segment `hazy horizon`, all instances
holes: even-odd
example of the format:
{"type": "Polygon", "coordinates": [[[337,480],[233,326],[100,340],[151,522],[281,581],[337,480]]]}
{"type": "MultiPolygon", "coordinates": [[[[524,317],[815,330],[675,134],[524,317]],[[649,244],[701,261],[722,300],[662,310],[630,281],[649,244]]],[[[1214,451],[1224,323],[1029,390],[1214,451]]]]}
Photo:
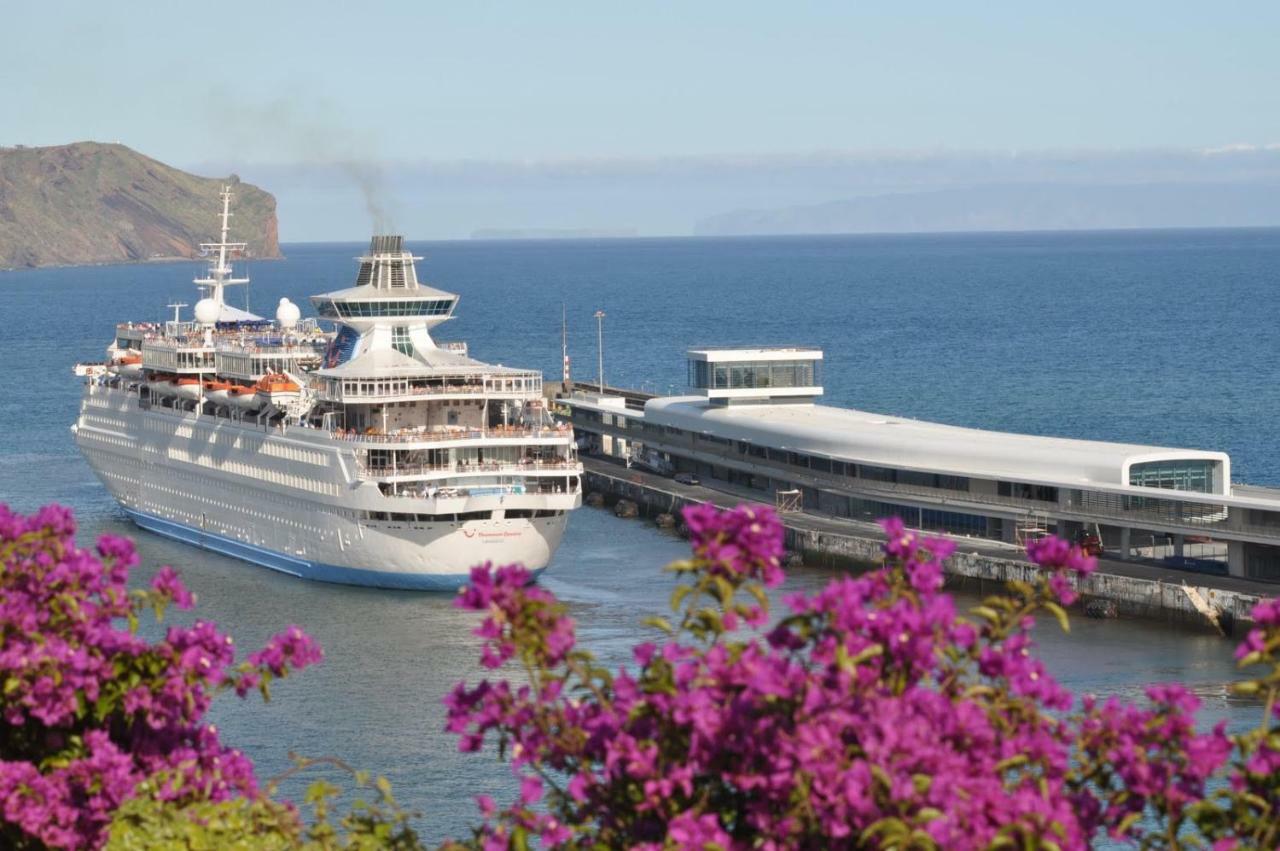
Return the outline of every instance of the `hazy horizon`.
{"type": "Polygon", "coordinates": [[[481,230],[608,230],[658,236],[687,234],[709,226],[756,227],[773,217],[788,227],[943,227],[1112,223],[1171,214],[1179,225],[1280,224],[1280,210],[1266,199],[1240,196],[1231,188],[1280,186],[1280,59],[1274,45],[1280,6],[1252,0],[1225,7],[1140,0],[1121,6],[1096,0],[1062,8],[1006,3],[962,7],[926,0],[907,13],[886,4],[727,2],[608,7],[582,2],[438,6],[390,0],[353,7],[335,2],[223,3],[218,13],[236,27],[209,27],[206,11],[141,0],[124,11],[85,0],[65,0],[54,15],[44,1],[14,0],[5,7],[10,31],[42,36],[11,39],[0,60],[0,145],[52,145],[87,139],[118,141],[168,164],[209,175],[238,174],[278,196],[282,240],[329,241],[388,222],[418,238],[463,238],[481,230]],[[1080,191],[1000,202],[990,187],[1132,187],[1167,187],[1143,198],[1121,192],[1127,210],[1109,211],[1115,192],[1093,202],[1080,191]],[[947,192],[932,209],[901,198],[947,192]],[[830,220],[804,207],[845,204],[830,220]],[[954,192],[977,192],[967,213],[954,192]],[[866,198],[896,198],[882,214],[866,198]]]}
{"type": "MultiPolygon", "coordinates": [[[[291,164],[203,163],[182,165],[204,175],[234,173],[277,194],[282,241],[342,241],[381,222],[416,239],[465,239],[480,231],[624,231],[639,236],[680,236],[705,231],[713,220],[760,210],[793,219],[792,210],[858,201],[860,212],[843,231],[840,220],[821,220],[803,232],[904,232],[1261,226],[1280,225],[1280,147],[1234,147],[1225,149],[1046,152],[933,152],[903,153],[823,152],[762,157],[691,157],[594,159],[511,162],[478,161],[399,163],[366,168],[354,179],[351,164],[291,164]],[[368,192],[377,199],[377,213],[369,209],[368,192]]],[[[794,227],[765,227],[750,232],[797,232],[794,227]]]]}

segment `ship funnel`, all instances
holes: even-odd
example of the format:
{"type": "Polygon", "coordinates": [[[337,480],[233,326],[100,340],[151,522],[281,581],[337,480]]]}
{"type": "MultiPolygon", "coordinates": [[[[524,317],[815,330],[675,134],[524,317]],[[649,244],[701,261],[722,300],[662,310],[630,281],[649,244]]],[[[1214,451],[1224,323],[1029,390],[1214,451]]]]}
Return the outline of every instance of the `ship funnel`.
{"type": "Polygon", "coordinates": [[[369,252],[371,255],[391,253],[398,254],[404,252],[403,243],[404,239],[402,235],[376,235],[372,237],[369,252]]]}
{"type": "Polygon", "coordinates": [[[356,286],[371,285],[378,289],[417,289],[418,283],[413,263],[416,258],[404,249],[404,237],[400,235],[374,235],[371,240],[369,250],[366,256],[360,258],[360,266],[356,282],[356,286]]]}

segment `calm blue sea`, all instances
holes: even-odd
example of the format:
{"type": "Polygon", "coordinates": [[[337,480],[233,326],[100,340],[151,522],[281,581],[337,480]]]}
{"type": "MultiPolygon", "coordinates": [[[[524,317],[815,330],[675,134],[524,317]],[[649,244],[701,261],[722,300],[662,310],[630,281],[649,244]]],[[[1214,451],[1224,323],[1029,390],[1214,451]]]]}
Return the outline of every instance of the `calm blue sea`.
{"type": "MultiPolygon", "coordinates": [[[[823,346],[828,403],[985,428],[1226,450],[1239,481],[1280,486],[1276,415],[1280,407],[1280,352],[1274,332],[1280,309],[1280,229],[1090,233],[520,242],[415,243],[423,279],[462,296],[456,319],[440,327],[439,339],[466,339],[478,358],[560,374],[560,309],[566,309],[575,377],[595,379],[597,309],[604,310],[604,377],[610,383],[668,392],[684,383],[683,349],[692,345],[801,343],[823,346]]],[[[470,795],[509,791],[507,772],[487,756],[458,756],[438,702],[455,680],[477,676],[474,618],[451,609],[448,599],[309,584],[132,530],[83,462],[69,439],[81,389],[69,370],[76,360],[100,358],[116,321],[163,318],[170,301],[194,302],[195,263],[0,272],[0,431],[0,499],[27,510],[53,500],[74,506],[88,535],[107,530],[137,535],[144,558],[143,578],[163,563],[175,563],[200,597],[200,614],[224,625],[247,650],[288,622],[317,634],[328,652],[325,664],[280,687],[269,709],[224,701],[215,712],[228,740],[246,748],[268,775],[287,766],[287,753],[330,754],[389,775],[429,836],[458,835],[471,821],[470,795]]],[[[646,526],[586,509],[576,513],[545,584],[571,602],[585,639],[616,661],[643,634],[639,616],[663,609],[669,585],[657,567],[681,554],[684,544],[646,526]]],[[[1233,677],[1229,643],[1145,624],[1078,622],[1067,642],[1044,627],[1044,651],[1057,675],[1078,690],[1135,696],[1146,683],[1178,679],[1195,683],[1206,698],[1206,717],[1247,724],[1257,710],[1222,698],[1222,685],[1233,677]]],[[[251,307],[268,316],[282,295],[306,306],[306,295],[351,285],[361,244],[285,245],[286,261],[252,263],[251,307]]],[[[790,588],[814,588],[829,575],[808,569],[793,575],[790,588]]]]}

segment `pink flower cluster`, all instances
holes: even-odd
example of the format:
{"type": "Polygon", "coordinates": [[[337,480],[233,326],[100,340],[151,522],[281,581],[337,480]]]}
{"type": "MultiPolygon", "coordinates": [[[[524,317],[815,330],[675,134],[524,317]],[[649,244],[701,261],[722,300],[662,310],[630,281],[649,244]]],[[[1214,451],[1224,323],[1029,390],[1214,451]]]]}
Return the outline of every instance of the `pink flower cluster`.
{"type": "Polygon", "coordinates": [[[255,685],[263,678],[319,661],[319,648],[294,626],[245,664],[235,667],[233,641],[208,622],[169,627],[163,641],[152,644],[135,634],[137,618],[143,607],[191,609],[195,600],[170,567],[160,569],[147,591],[128,592],[128,572],[139,563],[132,541],[103,535],[94,552],[76,547],[74,519],[70,510],[52,505],[27,518],[0,505],[0,682],[4,683],[0,729],[0,837],[17,846],[36,841],[54,849],[98,847],[115,810],[132,795],[139,782],[158,773],[167,777],[160,797],[177,802],[215,801],[258,794],[252,763],[239,751],[222,745],[213,726],[202,720],[217,691],[255,685]]]}
{"type": "MultiPolygon", "coordinates": [[[[519,688],[506,681],[459,684],[448,700],[449,724],[464,751],[477,751],[493,736],[520,780],[521,795],[504,809],[485,798],[472,847],[511,848],[536,834],[546,846],[745,849],[939,847],[962,851],[1001,845],[1085,849],[1103,832],[1143,842],[1172,824],[1174,836],[1194,819],[1210,842],[1267,841],[1265,817],[1252,827],[1205,791],[1232,755],[1233,742],[1220,727],[1201,735],[1192,723],[1198,702],[1179,686],[1150,688],[1149,708],[1087,699],[1079,707],[1033,654],[1033,612],[1075,600],[1074,577],[1094,570],[1094,561],[1057,538],[1035,543],[1028,554],[1043,569],[1040,581],[987,599],[966,618],[941,589],[950,542],[920,538],[896,520],[885,521],[887,567],[869,574],[835,580],[818,593],[787,598],[789,613],[763,634],[737,635],[732,624],[700,616],[711,598],[729,612],[734,597],[716,584],[727,580],[735,591],[780,582],[781,525],[771,510],[755,507],[725,512],[703,505],[685,511],[695,561],[672,566],[691,583],[672,598],[690,623],[712,631],[636,646],[633,667],[609,673],[577,646],[565,609],[517,568],[477,571],[457,605],[487,613],[479,630],[488,669],[519,655],[530,680],[519,688]]],[[[1254,748],[1252,781],[1232,781],[1277,803],[1280,762],[1254,748]]],[[[1263,608],[1255,646],[1280,646],[1280,613],[1263,608]]]]}
{"type": "Polygon", "coordinates": [[[694,554],[709,563],[708,572],[761,581],[767,587],[777,587],[784,577],[780,562],[783,552],[783,526],[773,510],[757,506],[742,506],[724,513],[711,504],[701,504],[684,509],[683,515],[694,554]]]}

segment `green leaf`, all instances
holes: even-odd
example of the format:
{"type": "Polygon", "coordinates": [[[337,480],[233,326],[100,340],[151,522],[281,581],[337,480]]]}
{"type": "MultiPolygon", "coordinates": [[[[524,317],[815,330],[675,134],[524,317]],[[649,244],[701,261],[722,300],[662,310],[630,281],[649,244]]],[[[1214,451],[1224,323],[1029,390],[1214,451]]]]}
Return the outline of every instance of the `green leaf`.
{"type": "Polygon", "coordinates": [[[849,660],[851,665],[856,666],[873,658],[884,655],[884,649],[882,645],[878,644],[873,644],[864,648],[855,655],[849,660]]]}
{"type": "Polygon", "coordinates": [[[1143,812],[1133,812],[1124,817],[1117,826],[1116,831],[1119,835],[1127,834],[1132,827],[1142,818],[1143,812]]]}
{"type": "Polygon", "coordinates": [[[1001,618],[1000,614],[988,606],[983,605],[971,609],[972,613],[992,623],[998,622],[1001,618]]]}
{"type": "Polygon", "coordinates": [[[654,627],[670,635],[674,634],[675,630],[670,623],[665,617],[657,616],[651,616],[644,619],[643,623],[648,626],[654,627]]]}
{"type": "Polygon", "coordinates": [[[1064,633],[1070,633],[1069,621],[1067,613],[1058,603],[1051,601],[1045,601],[1044,607],[1054,615],[1064,633]]]}
{"type": "Polygon", "coordinates": [[[898,837],[907,833],[907,825],[898,817],[887,817],[874,822],[861,832],[860,838],[864,843],[878,836],[883,836],[890,847],[893,843],[891,837],[898,837]]]}
{"type": "Polygon", "coordinates": [[[674,611],[678,611],[682,602],[694,590],[690,585],[680,584],[675,587],[671,595],[670,608],[674,611]]]}
{"type": "Polygon", "coordinates": [[[1029,762],[1029,758],[1024,754],[1017,754],[999,762],[996,766],[996,771],[1003,772],[1009,770],[1029,762]]]}
{"type": "Polygon", "coordinates": [[[734,596],[734,587],[724,576],[715,576],[714,579],[718,598],[722,606],[727,606],[734,596]]]}

